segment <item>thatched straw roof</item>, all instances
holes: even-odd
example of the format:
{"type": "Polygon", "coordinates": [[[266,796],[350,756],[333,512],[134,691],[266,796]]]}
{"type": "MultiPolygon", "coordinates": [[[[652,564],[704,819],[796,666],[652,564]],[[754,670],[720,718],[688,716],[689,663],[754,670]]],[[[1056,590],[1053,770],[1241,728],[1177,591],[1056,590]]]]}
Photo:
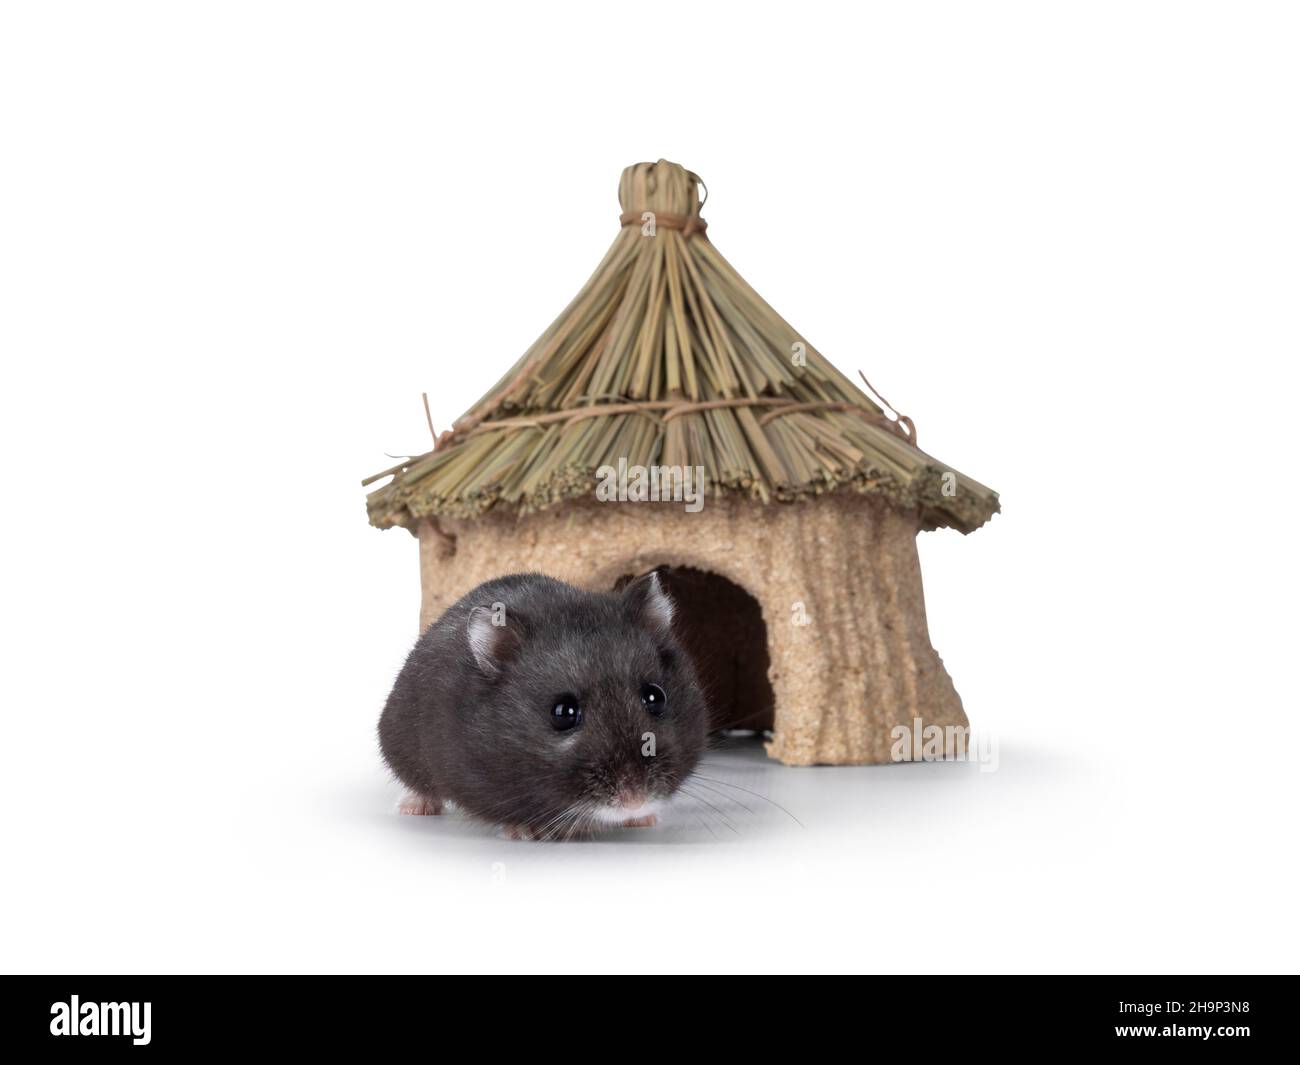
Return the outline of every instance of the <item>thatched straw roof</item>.
{"type": "Polygon", "coordinates": [[[368,496],[369,519],[377,526],[410,525],[423,515],[476,516],[495,506],[535,511],[569,498],[594,496],[597,469],[604,465],[704,467],[710,494],[740,493],[766,504],[837,490],[876,493],[919,513],[923,525],[973,531],[999,509],[996,493],[918,450],[910,420],[892,416],[833,366],[741,278],[706,236],[697,176],[662,159],[625,169],[620,182],[621,228],[599,267],[571,303],[503,378],[440,438],[435,449],[366,480],[393,479],[368,496]]]}

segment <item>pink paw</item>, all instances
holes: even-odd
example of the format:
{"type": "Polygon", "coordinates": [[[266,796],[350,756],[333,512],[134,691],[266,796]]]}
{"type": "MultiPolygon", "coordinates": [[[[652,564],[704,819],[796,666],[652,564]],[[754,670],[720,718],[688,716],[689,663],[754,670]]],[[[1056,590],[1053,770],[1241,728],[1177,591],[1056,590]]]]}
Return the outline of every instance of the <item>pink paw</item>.
{"type": "Polygon", "coordinates": [[[398,805],[398,813],[404,815],[440,815],[444,809],[441,801],[417,794],[412,792],[405,795],[398,805]]]}
{"type": "Polygon", "coordinates": [[[634,828],[641,827],[654,827],[657,823],[657,815],[652,813],[642,816],[626,820],[622,822],[622,827],[634,828]]]}
{"type": "Polygon", "coordinates": [[[533,840],[537,838],[534,832],[529,828],[525,826],[502,825],[500,829],[500,834],[502,838],[512,840],[533,840]]]}

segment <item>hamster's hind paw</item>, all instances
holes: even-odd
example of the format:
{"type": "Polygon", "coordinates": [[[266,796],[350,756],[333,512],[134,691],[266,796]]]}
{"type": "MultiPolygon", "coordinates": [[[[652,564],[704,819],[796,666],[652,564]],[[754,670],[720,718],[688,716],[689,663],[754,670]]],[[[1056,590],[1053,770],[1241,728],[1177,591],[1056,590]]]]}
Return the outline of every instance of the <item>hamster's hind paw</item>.
{"type": "Polygon", "coordinates": [[[440,815],[443,811],[443,803],[438,800],[409,791],[398,804],[398,813],[402,815],[440,815]]]}

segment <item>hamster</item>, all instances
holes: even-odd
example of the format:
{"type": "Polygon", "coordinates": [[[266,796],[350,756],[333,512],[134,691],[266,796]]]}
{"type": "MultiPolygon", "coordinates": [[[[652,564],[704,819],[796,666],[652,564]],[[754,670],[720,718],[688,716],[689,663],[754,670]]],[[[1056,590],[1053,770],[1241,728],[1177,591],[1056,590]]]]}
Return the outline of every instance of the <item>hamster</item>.
{"type": "Polygon", "coordinates": [[[708,710],[690,659],[672,635],[673,605],[653,571],[629,583],[621,593],[591,593],[539,574],[518,574],[490,580],[464,596],[424,633],[408,657],[383,710],[378,728],[382,757],[410,792],[399,807],[404,813],[438,814],[448,800],[471,816],[501,826],[512,838],[570,838],[606,825],[651,826],[659,810],[694,769],[707,742],[708,710]]]}

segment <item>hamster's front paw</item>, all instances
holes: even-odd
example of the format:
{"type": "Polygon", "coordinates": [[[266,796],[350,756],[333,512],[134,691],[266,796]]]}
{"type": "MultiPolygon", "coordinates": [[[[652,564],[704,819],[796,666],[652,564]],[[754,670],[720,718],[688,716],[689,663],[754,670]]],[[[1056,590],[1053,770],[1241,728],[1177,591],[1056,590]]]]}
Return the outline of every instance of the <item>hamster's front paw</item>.
{"type": "Polygon", "coordinates": [[[654,827],[657,823],[657,814],[651,813],[646,815],[626,820],[621,823],[621,827],[631,828],[644,827],[654,827]]]}
{"type": "Polygon", "coordinates": [[[400,815],[440,815],[443,811],[443,803],[438,800],[409,791],[402,799],[397,807],[400,815]]]}
{"type": "Polygon", "coordinates": [[[526,826],[508,825],[501,825],[498,831],[499,838],[520,841],[530,841],[540,838],[533,830],[526,826]]]}

